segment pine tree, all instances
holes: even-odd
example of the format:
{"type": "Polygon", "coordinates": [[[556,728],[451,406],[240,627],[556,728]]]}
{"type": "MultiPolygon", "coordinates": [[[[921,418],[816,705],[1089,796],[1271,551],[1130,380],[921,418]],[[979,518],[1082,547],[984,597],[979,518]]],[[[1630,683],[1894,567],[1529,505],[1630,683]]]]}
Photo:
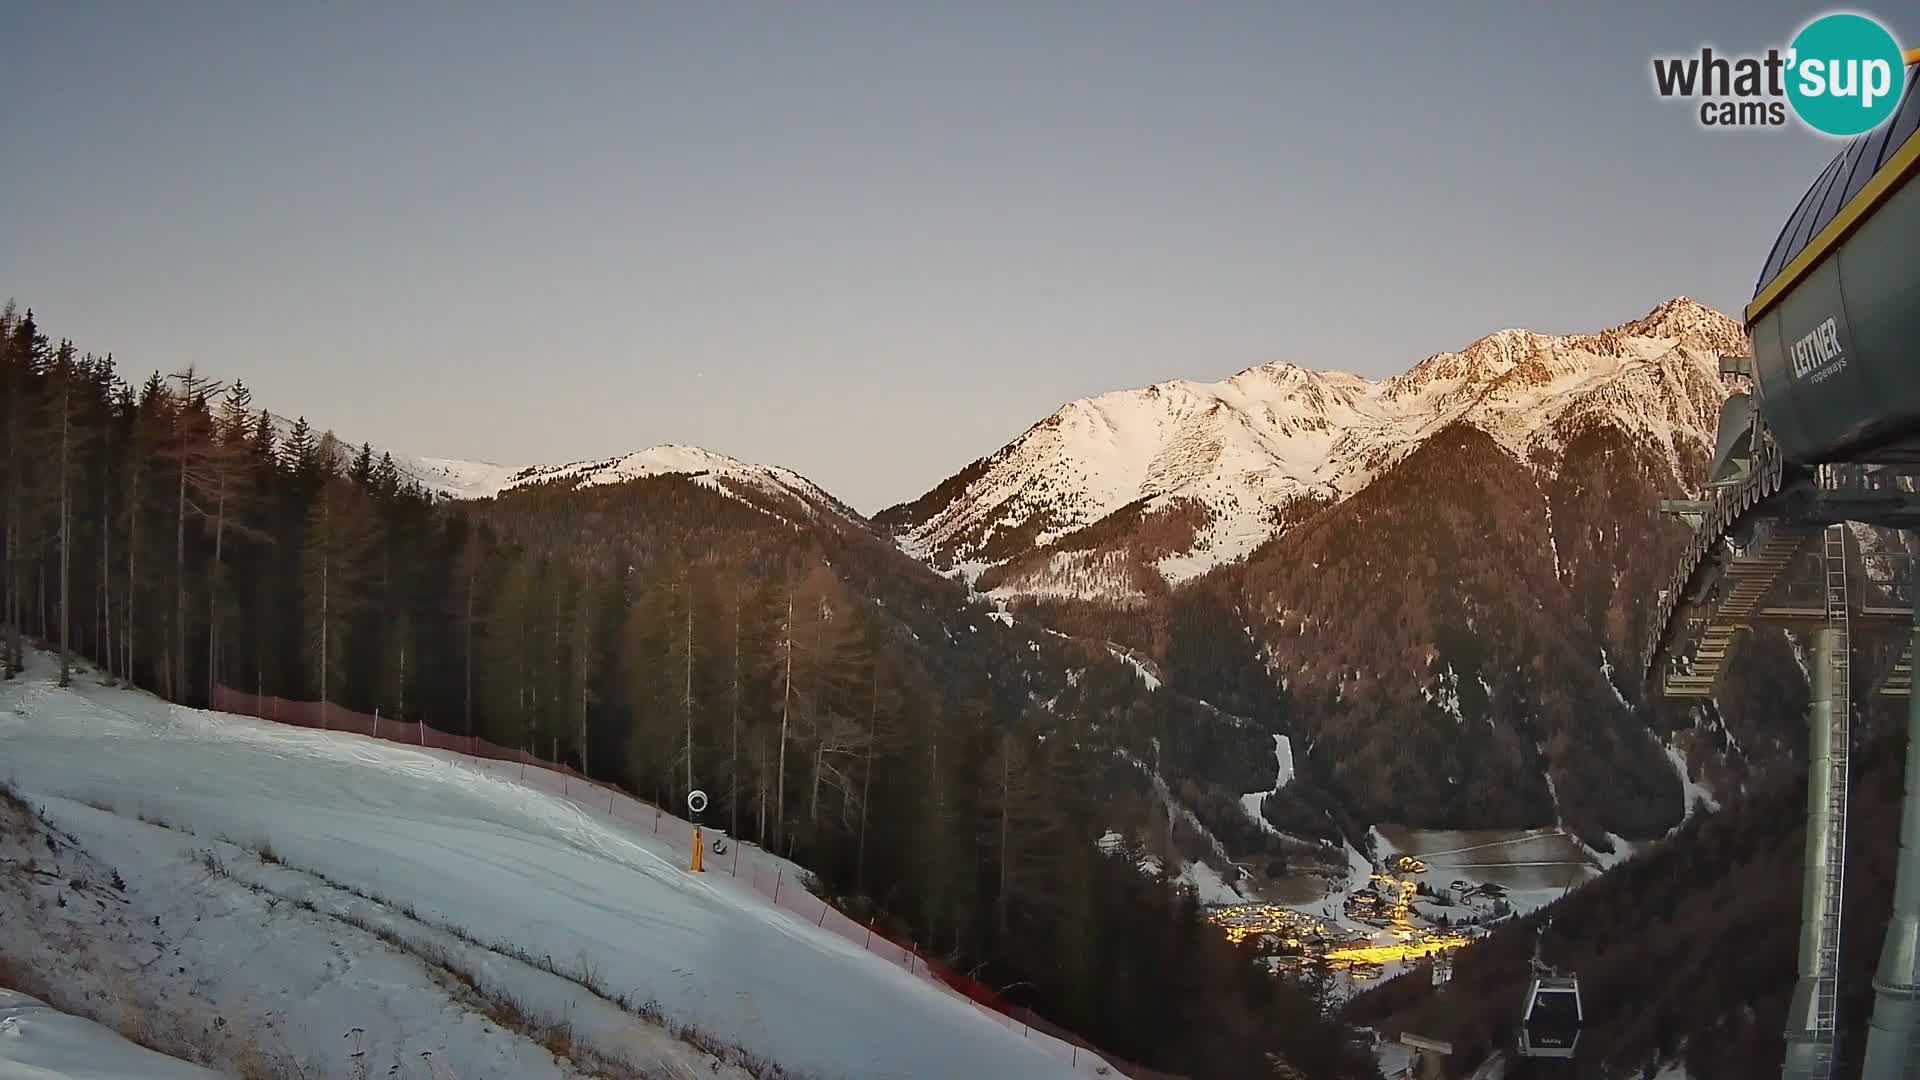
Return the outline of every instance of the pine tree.
{"type": "Polygon", "coordinates": [[[30,549],[30,534],[25,514],[32,477],[29,450],[32,441],[27,427],[41,392],[40,378],[46,367],[49,340],[39,330],[30,308],[24,315],[10,320],[10,332],[6,340],[5,381],[6,488],[5,493],[5,618],[7,637],[6,671],[9,677],[20,670],[24,657],[20,640],[23,621],[23,571],[30,549]]]}
{"type": "Polygon", "coordinates": [[[736,584],[733,635],[728,676],[729,720],[730,825],[735,836],[745,836],[741,805],[754,823],[754,837],[764,845],[768,842],[767,813],[775,776],[776,716],[780,708],[782,657],[780,648],[787,590],[778,578],[736,584]]]}
{"type": "Polygon", "coordinates": [[[1040,902],[1055,891],[1046,877],[1048,853],[1058,849],[1060,837],[1055,834],[1055,819],[1049,808],[1043,776],[1045,766],[1037,758],[1036,746],[1032,739],[1010,731],[999,736],[983,771],[981,790],[989,793],[984,805],[997,873],[995,912],[999,933],[1008,934],[1010,904],[1016,895],[1040,902]]]}
{"type": "Polygon", "coordinates": [[[379,463],[374,467],[368,485],[373,493],[380,499],[392,499],[399,494],[401,487],[399,473],[390,453],[383,453],[379,463]]]}
{"type": "Polygon", "coordinates": [[[572,590],[569,578],[569,567],[558,557],[545,564],[541,582],[546,601],[542,613],[547,621],[542,638],[546,649],[543,685],[540,697],[540,718],[549,754],[554,761],[559,759],[559,737],[568,730],[571,716],[571,665],[567,650],[567,629],[569,621],[565,607],[572,590]]]}
{"type": "Polygon", "coordinates": [[[843,730],[838,718],[828,711],[846,671],[840,653],[848,635],[844,622],[836,623],[836,583],[830,568],[817,562],[789,585],[779,639],[779,740],[774,782],[774,835],[791,853],[796,837],[787,829],[785,792],[790,748],[798,741],[809,765],[810,781],[808,790],[809,824],[817,822],[819,786],[825,774],[823,744],[841,749],[843,730]]]}
{"type": "Polygon", "coordinates": [[[331,476],[322,483],[309,513],[304,565],[309,671],[323,707],[332,700],[332,694],[344,682],[342,660],[346,652],[346,637],[353,618],[367,601],[373,550],[378,541],[377,525],[358,490],[341,478],[331,476]]]}
{"type": "Polygon", "coordinates": [[[303,536],[305,509],[285,482],[274,416],[263,408],[257,415],[252,428],[250,474],[253,479],[253,494],[264,532],[262,548],[255,553],[250,584],[254,602],[253,618],[257,621],[251,634],[255,694],[264,695],[269,684],[278,690],[284,687],[289,637],[293,642],[292,655],[298,657],[299,620],[282,619],[268,599],[297,593],[301,584],[297,565],[304,548],[303,536]]]}
{"type": "Polygon", "coordinates": [[[691,574],[683,572],[680,587],[675,591],[679,594],[681,607],[680,618],[676,620],[680,631],[674,642],[675,651],[679,654],[682,685],[679,704],[685,723],[685,737],[681,751],[685,761],[686,790],[689,794],[695,788],[694,771],[694,727],[695,699],[693,678],[696,650],[694,627],[694,607],[691,574]]]}
{"type": "Polygon", "coordinates": [[[23,397],[30,382],[22,368],[22,317],[10,298],[0,312],[0,383],[0,391],[4,391],[4,413],[0,415],[0,424],[4,425],[5,453],[4,506],[0,506],[4,536],[0,538],[0,553],[4,559],[4,568],[0,568],[0,621],[5,623],[5,638],[0,665],[6,678],[12,679],[19,670],[20,653],[14,605],[17,571],[18,486],[23,468],[20,428],[23,397]]]}
{"type": "MultiPolygon", "coordinates": [[[[869,668],[868,713],[864,740],[858,830],[856,845],[854,879],[856,892],[864,893],[867,838],[875,760],[887,735],[892,730],[895,712],[900,704],[900,695],[890,679],[884,680],[878,642],[868,641],[867,660],[869,668]]],[[[878,632],[870,627],[869,633],[878,632]]]]}
{"type": "Polygon", "coordinates": [[[277,434],[272,415],[268,410],[262,409],[256,417],[253,432],[253,442],[255,453],[256,466],[261,467],[277,465],[278,461],[277,434]]]}
{"type": "Polygon", "coordinates": [[[739,838],[739,760],[743,673],[742,668],[743,621],[745,602],[744,586],[736,584],[733,592],[731,649],[729,672],[729,741],[728,760],[729,836],[739,838]]]}
{"type": "Polygon", "coordinates": [[[124,670],[129,681],[137,680],[138,647],[148,637],[138,632],[147,607],[138,602],[146,582],[141,575],[141,550],[150,543],[142,527],[148,520],[143,510],[150,497],[149,482],[157,473],[160,458],[172,428],[175,403],[156,370],[146,379],[135,407],[132,451],[129,455],[122,502],[127,516],[126,575],[126,598],[124,622],[124,670]]]}
{"type": "Polygon", "coordinates": [[[174,510],[175,531],[172,616],[168,634],[168,660],[165,694],[170,700],[181,701],[187,692],[188,623],[187,618],[188,567],[186,541],[189,517],[207,515],[207,508],[190,501],[190,496],[206,490],[214,456],[213,421],[209,408],[209,397],[220,390],[219,384],[199,376],[192,366],[172,376],[180,384],[179,407],[173,412],[173,426],[161,455],[173,477],[175,491],[174,510]]]}
{"type": "Polygon", "coordinates": [[[781,629],[781,680],[779,748],[775,777],[774,822],[774,835],[777,843],[784,835],[784,823],[786,760],[790,729],[797,704],[793,677],[796,651],[794,614],[795,598],[793,587],[789,586],[785,614],[781,629]]]}
{"type": "Polygon", "coordinates": [[[828,788],[840,794],[844,826],[853,824],[844,818],[855,799],[855,787],[844,766],[864,754],[865,721],[854,708],[866,681],[862,676],[866,666],[858,651],[860,640],[853,609],[840,606],[829,595],[822,595],[815,604],[808,666],[814,703],[808,735],[812,745],[811,776],[809,799],[809,826],[818,842],[822,788],[828,788]]]}
{"type": "Polygon", "coordinates": [[[60,663],[58,685],[64,688],[71,685],[71,559],[73,519],[72,508],[77,432],[75,412],[83,392],[73,342],[64,339],[57,349],[48,374],[51,390],[48,401],[55,415],[51,425],[57,432],[57,446],[55,480],[58,489],[59,601],[60,620],[59,635],[60,663]]]}
{"type": "Polygon", "coordinates": [[[93,433],[92,450],[82,468],[82,493],[75,497],[88,499],[88,512],[97,507],[98,517],[86,523],[97,529],[100,557],[97,580],[93,582],[91,610],[93,628],[91,652],[110,682],[114,675],[111,647],[112,624],[110,590],[113,512],[111,498],[118,457],[124,450],[124,441],[119,429],[125,415],[120,406],[123,383],[116,377],[112,355],[90,355],[85,374],[86,391],[85,400],[86,427],[93,433]]]}
{"type": "Polygon", "coordinates": [[[534,610],[537,587],[535,559],[521,552],[507,555],[487,611],[484,671],[487,689],[485,715],[490,722],[489,733],[498,742],[525,747],[530,743],[533,727],[532,652],[535,646],[534,610]]]}
{"type": "Polygon", "coordinates": [[[578,726],[577,745],[579,768],[582,775],[590,777],[588,716],[592,701],[593,667],[593,599],[602,586],[591,573],[582,572],[576,576],[570,611],[569,648],[573,666],[572,676],[576,698],[578,726]]]}
{"type": "Polygon", "coordinates": [[[323,460],[320,445],[305,417],[301,416],[295,422],[284,442],[281,452],[281,458],[286,467],[303,486],[316,485],[331,464],[323,460]]]}
{"type": "Polygon", "coordinates": [[[110,678],[131,676],[116,663],[119,652],[113,617],[113,546],[115,511],[113,493],[117,490],[132,439],[132,422],[135,414],[131,388],[114,374],[109,356],[102,365],[101,379],[106,386],[107,414],[102,426],[101,463],[99,474],[101,561],[98,587],[101,616],[100,631],[100,659],[110,678]]]}
{"type": "Polygon", "coordinates": [[[915,845],[920,873],[918,884],[922,905],[919,922],[930,940],[960,901],[962,849],[954,837],[960,820],[945,778],[955,756],[946,745],[951,741],[946,730],[950,720],[943,710],[932,710],[929,716],[917,771],[922,776],[922,802],[915,845]]]}
{"type": "Polygon", "coordinates": [[[623,650],[628,679],[631,708],[627,754],[628,767],[658,802],[664,802],[677,781],[684,744],[682,737],[684,678],[678,643],[684,641],[684,622],[678,615],[676,579],[663,573],[658,580],[635,574],[631,583],[633,597],[623,632],[623,650]]]}
{"type": "Polygon", "coordinates": [[[393,614],[385,627],[386,647],[382,651],[382,666],[377,707],[396,720],[405,720],[409,674],[409,648],[412,636],[412,624],[407,611],[401,610],[393,614]]]}
{"type": "Polygon", "coordinates": [[[208,442],[201,455],[201,467],[193,473],[194,499],[212,532],[213,549],[208,582],[208,636],[207,653],[208,701],[212,700],[220,676],[221,636],[225,598],[222,591],[227,533],[233,531],[255,539],[262,535],[240,520],[254,503],[255,487],[248,476],[257,452],[249,438],[251,392],[238,380],[226,392],[208,442]]]}
{"type": "MultiPolygon", "coordinates": [[[[757,822],[776,784],[775,759],[777,744],[777,721],[786,703],[784,632],[789,588],[780,578],[770,576],[759,581],[745,580],[735,584],[730,667],[727,676],[729,707],[729,764],[731,800],[730,817],[737,835],[740,829],[738,804],[751,786],[751,806],[757,822]]],[[[767,826],[760,820],[755,837],[765,843],[767,826]]]]}
{"type": "Polygon", "coordinates": [[[475,734],[474,717],[474,700],[475,632],[480,620],[479,580],[483,557],[483,552],[478,532],[470,526],[461,535],[456,576],[459,587],[461,607],[460,629],[462,645],[461,649],[462,687],[461,702],[465,733],[471,739],[475,734]]]}

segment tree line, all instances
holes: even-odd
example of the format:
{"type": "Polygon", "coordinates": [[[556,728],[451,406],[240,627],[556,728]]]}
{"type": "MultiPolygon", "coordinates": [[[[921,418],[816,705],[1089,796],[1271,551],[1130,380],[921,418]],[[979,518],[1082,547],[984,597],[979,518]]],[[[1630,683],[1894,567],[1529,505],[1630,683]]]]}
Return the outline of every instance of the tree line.
{"type": "Polygon", "coordinates": [[[29,310],[0,310],[0,625],[0,665],[9,679],[25,669],[29,635],[56,654],[63,686],[84,657],[104,676],[188,705],[208,704],[216,686],[336,705],[528,749],[671,807],[696,785],[713,796],[707,823],[803,861],[823,894],[1124,1058],[1197,1076],[1250,1074],[1284,1060],[1314,1076],[1365,1076],[1367,1057],[1302,987],[1268,976],[1203,924],[1190,900],[1096,845],[1117,801],[1145,799],[1138,770],[1112,752],[1118,740],[1168,737],[1175,756],[1219,736],[1164,695],[1146,695],[1127,666],[1042,633],[999,632],[958,587],[915,564],[863,526],[790,497],[666,476],[595,488],[554,480],[474,502],[436,498],[390,457],[263,410],[246,387],[191,368],[124,380],[112,359],[48,337],[29,310]],[[1200,743],[1169,734],[1185,723],[1200,743]]]}

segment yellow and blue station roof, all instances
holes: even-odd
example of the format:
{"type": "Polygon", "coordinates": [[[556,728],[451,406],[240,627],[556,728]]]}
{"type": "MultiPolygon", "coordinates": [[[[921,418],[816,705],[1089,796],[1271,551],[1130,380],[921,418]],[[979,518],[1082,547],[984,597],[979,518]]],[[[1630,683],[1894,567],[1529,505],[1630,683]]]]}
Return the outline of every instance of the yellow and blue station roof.
{"type": "Polygon", "coordinates": [[[1787,221],[1769,255],[1744,316],[1749,327],[1841,243],[1853,229],[1920,167],[1920,83],[1920,48],[1905,54],[1908,69],[1901,103],[1888,121],[1871,131],[1855,136],[1818,176],[1787,221]]]}

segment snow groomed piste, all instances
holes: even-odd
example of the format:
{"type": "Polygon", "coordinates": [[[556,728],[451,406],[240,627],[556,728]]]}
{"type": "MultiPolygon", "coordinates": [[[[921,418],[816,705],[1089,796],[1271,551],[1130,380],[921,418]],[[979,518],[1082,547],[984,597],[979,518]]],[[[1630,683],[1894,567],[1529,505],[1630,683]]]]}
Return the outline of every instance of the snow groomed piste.
{"type": "Polygon", "coordinates": [[[632,1001],[656,1001],[666,1019],[722,1037],[791,1071],[825,1077],[1033,1077],[1118,1074],[1101,1058],[970,1001],[934,979],[916,957],[824,904],[796,883],[797,866],[738,842],[697,876],[687,872],[691,824],[643,803],[543,769],[165,704],[143,693],[102,687],[91,673],[60,691],[36,673],[0,689],[0,773],[27,795],[107,805],[137,829],[139,815],[251,847],[270,844],[278,859],[416,911],[421,920],[562,963],[589,962],[632,1001]]]}

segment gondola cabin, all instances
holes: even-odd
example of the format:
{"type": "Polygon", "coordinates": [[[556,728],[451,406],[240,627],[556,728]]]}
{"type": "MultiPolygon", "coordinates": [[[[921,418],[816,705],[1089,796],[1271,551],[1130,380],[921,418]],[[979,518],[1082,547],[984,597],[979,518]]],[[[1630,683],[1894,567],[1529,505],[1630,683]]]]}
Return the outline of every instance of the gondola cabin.
{"type": "Polygon", "coordinates": [[[1543,975],[1534,979],[1529,990],[1520,1036],[1520,1055],[1529,1058],[1570,1058],[1574,1056],[1582,1026],[1583,1012],[1577,979],[1543,975]]]}

